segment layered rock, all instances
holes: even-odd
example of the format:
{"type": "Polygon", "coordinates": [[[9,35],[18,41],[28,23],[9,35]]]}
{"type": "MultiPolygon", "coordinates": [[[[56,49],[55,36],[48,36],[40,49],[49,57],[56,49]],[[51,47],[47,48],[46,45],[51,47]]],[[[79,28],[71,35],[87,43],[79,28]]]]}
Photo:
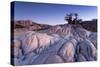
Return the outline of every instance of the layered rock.
{"type": "Polygon", "coordinates": [[[97,60],[97,33],[95,32],[88,31],[83,28],[80,26],[76,25],[72,25],[68,24],[69,25],[58,26],[54,26],[49,28],[49,29],[38,31],[40,32],[34,31],[28,31],[28,30],[23,33],[18,34],[19,31],[18,30],[14,30],[18,33],[14,36],[14,40],[12,41],[15,43],[11,45],[15,47],[13,47],[15,51],[13,55],[14,55],[14,63],[15,61],[14,65],[20,65],[37,64],[42,64],[59,63],[76,62],[89,61],[93,61],[97,60]]]}

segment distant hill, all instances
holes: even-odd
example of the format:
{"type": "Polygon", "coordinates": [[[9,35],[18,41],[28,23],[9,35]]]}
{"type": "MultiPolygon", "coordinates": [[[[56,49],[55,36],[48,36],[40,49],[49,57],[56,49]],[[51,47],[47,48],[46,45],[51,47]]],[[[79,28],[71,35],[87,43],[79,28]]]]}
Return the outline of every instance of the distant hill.
{"type": "Polygon", "coordinates": [[[90,31],[97,32],[97,20],[95,19],[91,21],[84,21],[81,23],[80,24],[82,27],[90,31]]]}
{"type": "Polygon", "coordinates": [[[35,31],[36,29],[36,31],[49,28],[50,27],[52,26],[45,24],[39,24],[30,20],[17,20],[19,21],[14,21],[14,29],[25,28],[23,29],[34,30],[35,31]]]}

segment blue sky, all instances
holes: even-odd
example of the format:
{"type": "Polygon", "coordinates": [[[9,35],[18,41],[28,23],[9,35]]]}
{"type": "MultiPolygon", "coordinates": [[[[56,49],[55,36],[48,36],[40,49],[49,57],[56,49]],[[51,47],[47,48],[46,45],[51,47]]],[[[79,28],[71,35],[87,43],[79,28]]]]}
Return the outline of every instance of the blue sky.
{"type": "Polygon", "coordinates": [[[14,19],[17,20],[31,20],[38,23],[45,24],[55,25],[58,24],[65,24],[66,22],[64,19],[65,15],[68,13],[73,13],[71,12],[78,13],[80,19],[86,20],[90,20],[96,18],[97,18],[97,7],[95,6],[86,6],[74,5],[60,4],[61,5],[55,4],[48,4],[44,3],[46,4],[41,3],[37,3],[25,2],[15,2],[15,8],[14,17],[15,15],[14,19]]]}

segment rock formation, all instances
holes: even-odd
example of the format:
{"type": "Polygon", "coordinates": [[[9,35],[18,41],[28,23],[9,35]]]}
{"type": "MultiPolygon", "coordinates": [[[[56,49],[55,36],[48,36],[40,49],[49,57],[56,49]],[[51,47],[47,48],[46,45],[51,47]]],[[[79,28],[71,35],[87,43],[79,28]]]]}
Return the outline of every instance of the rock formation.
{"type": "MultiPolygon", "coordinates": [[[[12,40],[11,49],[13,50],[11,56],[12,56],[11,58],[13,62],[14,65],[22,65],[39,64],[44,64],[59,63],[76,62],[89,61],[93,61],[97,60],[97,33],[95,32],[88,31],[81,26],[77,25],[65,24],[67,25],[60,25],[52,26],[49,28],[39,31],[35,31],[23,29],[14,29],[14,40],[12,40]]],[[[31,23],[29,24],[25,25],[27,26],[33,24],[31,23]]],[[[23,26],[23,23],[22,24],[23,26]]]]}

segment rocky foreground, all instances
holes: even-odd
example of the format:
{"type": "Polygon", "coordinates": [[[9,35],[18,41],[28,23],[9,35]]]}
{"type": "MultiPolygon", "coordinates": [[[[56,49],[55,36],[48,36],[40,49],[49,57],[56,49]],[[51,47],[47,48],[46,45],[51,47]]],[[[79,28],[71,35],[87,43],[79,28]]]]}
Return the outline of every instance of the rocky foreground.
{"type": "Polygon", "coordinates": [[[20,29],[15,29],[14,32],[14,38],[11,49],[13,50],[14,48],[14,51],[12,51],[12,55],[11,59],[12,59],[14,65],[24,65],[39,64],[43,64],[60,63],[75,62],[92,61],[98,60],[97,59],[97,33],[95,32],[88,31],[80,26],[79,25],[75,25],[67,24],[68,25],[59,26],[59,25],[51,27],[47,29],[40,31],[31,31],[22,29],[18,30],[20,29]]]}

